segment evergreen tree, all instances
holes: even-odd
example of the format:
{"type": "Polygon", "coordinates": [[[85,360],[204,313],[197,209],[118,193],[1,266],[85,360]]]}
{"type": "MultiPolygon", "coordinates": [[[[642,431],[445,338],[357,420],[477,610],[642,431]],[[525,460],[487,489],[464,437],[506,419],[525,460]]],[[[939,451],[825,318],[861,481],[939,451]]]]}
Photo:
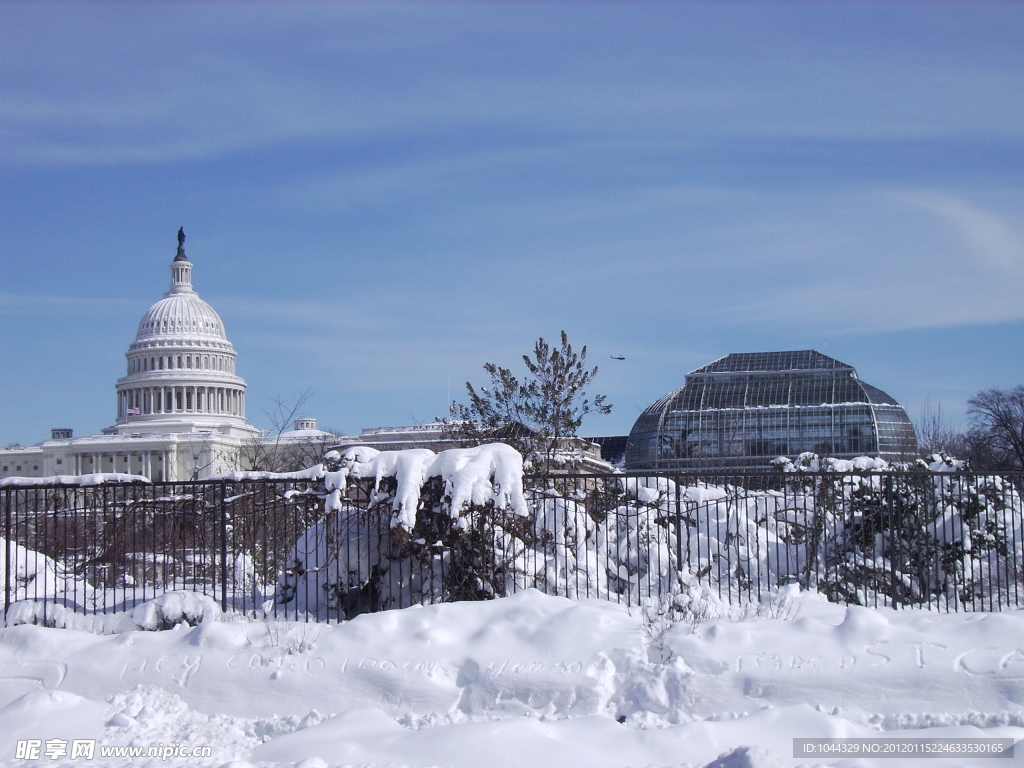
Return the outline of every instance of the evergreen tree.
{"type": "Polygon", "coordinates": [[[585,346],[577,353],[568,341],[567,334],[562,330],[559,346],[553,346],[540,337],[535,344],[532,356],[522,356],[528,374],[521,380],[510,370],[488,362],[483,367],[490,377],[490,386],[477,388],[467,381],[468,405],[458,403],[453,405],[450,419],[446,423],[449,435],[465,444],[476,444],[497,440],[514,445],[526,458],[542,458],[549,467],[557,452],[564,448],[567,439],[575,437],[584,417],[592,413],[609,414],[613,405],[606,403],[606,395],[589,396],[585,390],[597,376],[598,367],[586,368],[587,350],[585,346]]]}

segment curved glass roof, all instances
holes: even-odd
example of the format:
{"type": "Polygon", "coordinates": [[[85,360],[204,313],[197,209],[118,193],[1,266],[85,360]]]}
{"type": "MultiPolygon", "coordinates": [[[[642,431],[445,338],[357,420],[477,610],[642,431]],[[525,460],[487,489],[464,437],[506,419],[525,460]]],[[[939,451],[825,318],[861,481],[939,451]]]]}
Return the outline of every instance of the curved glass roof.
{"type": "Polygon", "coordinates": [[[749,353],[734,353],[718,359],[694,371],[690,375],[721,372],[746,372],[769,371],[776,372],[790,370],[834,370],[839,369],[854,370],[851,366],[813,350],[749,353]]]}
{"type": "Polygon", "coordinates": [[[896,460],[916,457],[917,447],[914,429],[902,406],[883,391],[860,380],[853,367],[813,350],[730,354],[689,373],[685,385],[655,402],[640,415],[631,431],[626,448],[626,469],[675,469],[726,466],[765,466],[778,455],[795,456],[805,451],[842,457],[867,455],[896,460]]]}

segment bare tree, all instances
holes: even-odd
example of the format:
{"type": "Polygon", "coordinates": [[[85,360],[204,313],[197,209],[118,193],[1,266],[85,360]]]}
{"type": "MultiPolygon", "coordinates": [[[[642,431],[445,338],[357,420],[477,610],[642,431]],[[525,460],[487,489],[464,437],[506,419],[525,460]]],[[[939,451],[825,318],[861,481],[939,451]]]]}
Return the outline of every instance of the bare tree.
{"type": "Polygon", "coordinates": [[[271,429],[264,431],[243,448],[243,460],[249,469],[275,472],[294,471],[317,464],[339,435],[331,431],[311,430],[308,437],[287,434],[292,430],[295,419],[301,417],[303,407],[316,392],[312,389],[306,389],[295,398],[287,400],[279,396],[273,400],[273,409],[263,411],[271,425],[271,429]]]}
{"type": "Polygon", "coordinates": [[[1007,390],[992,388],[981,391],[968,401],[968,415],[972,423],[971,438],[981,463],[988,466],[974,467],[995,470],[1024,470],[1024,385],[1007,390]]]}
{"type": "Polygon", "coordinates": [[[927,400],[921,408],[920,416],[915,426],[920,454],[925,457],[937,454],[963,459],[970,458],[971,449],[969,434],[951,425],[945,416],[941,403],[933,405],[927,400]]]}
{"type": "Polygon", "coordinates": [[[237,455],[233,455],[231,451],[214,447],[208,432],[186,434],[186,442],[189,452],[186,457],[185,468],[189,475],[188,480],[194,481],[228,467],[236,466],[237,460],[237,455]]]}

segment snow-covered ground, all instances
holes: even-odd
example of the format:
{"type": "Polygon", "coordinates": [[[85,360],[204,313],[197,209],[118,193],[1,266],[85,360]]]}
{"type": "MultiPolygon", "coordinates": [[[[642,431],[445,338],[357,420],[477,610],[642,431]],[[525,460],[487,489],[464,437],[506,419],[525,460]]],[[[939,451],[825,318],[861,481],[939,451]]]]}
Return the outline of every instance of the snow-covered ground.
{"type": "Polygon", "coordinates": [[[336,625],[208,618],[196,627],[103,634],[26,625],[0,629],[0,762],[16,765],[296,765],[313,768],[329,765],[573,768],[707,765],[726,752],[715,768],[783,765],[902,766],[1024,766],[1024,742],[1012,759],[793,758],[793,739],[815,737],[1024,737],[1024,611],[960,614],[837,606],[810,595],[786,595],[716,620],[693,614],[673,624],[654,614],[601,601],[572,601],[531,591],[488,602],[435,605],[367,615],[336,625]],[[31,739],[97,739],[100,746],[211,746],[213,755],[204,759],[113,758],[69,759],[15,760],[17,742],[31,739]]]}

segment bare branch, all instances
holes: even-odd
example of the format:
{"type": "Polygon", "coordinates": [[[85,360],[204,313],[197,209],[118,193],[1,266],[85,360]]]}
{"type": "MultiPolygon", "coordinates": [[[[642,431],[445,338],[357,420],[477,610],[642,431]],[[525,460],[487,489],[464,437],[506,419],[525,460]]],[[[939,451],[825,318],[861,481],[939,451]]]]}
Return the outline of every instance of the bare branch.
{"type": "Polygon", "coordinates": [[[972,423],[971,435],[985,451],[985,462],[992,464],[985,469],[1024,469],[1024,385],[1007,390],[992,388],[981,391],[968,401],[968,415],[972,423]]]}

